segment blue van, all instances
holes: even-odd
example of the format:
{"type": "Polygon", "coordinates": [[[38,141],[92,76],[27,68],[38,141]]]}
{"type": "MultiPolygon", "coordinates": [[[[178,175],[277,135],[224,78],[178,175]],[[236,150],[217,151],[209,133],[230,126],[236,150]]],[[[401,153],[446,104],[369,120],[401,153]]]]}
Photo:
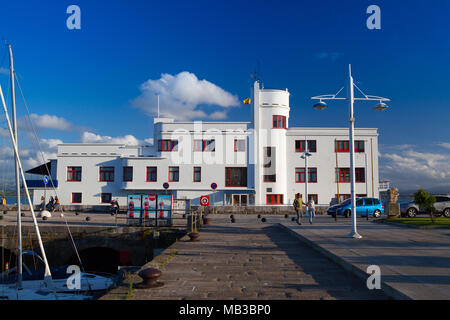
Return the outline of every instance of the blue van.
{"type": "MultiPolygon", "coordinates": [[[[367,213],[377,218],[382,214],[384,214],[384,207],[382,203],[379,199],[375,198],[356,198],[356,214],[365,216],[367,213]]],[[[348,199],[343,202],[339,204],[328,207],[327,214],[333,217],[337,215],[341,215],[346,217],[350,217],[351,213],[351,199],[348,199]]]]}

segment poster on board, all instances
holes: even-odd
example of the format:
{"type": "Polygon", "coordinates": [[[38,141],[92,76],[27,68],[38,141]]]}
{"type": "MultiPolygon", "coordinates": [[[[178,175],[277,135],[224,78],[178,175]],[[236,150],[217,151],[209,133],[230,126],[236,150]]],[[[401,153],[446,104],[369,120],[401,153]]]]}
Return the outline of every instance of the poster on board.
{"type": "Polygon", "coordinates": [[[128,195],[127,198],[127,217],[130,218],[140,218],[141,212],[141,201],[142,203],[141,195],[128,195]]]}

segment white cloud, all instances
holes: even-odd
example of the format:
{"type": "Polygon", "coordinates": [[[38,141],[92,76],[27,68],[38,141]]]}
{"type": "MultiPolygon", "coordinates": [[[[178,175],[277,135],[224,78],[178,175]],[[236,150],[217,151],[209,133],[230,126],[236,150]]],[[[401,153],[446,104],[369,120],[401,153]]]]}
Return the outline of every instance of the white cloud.
{"type": "Polygon", "coordinates": [[[116,137],[106,136],[99,135],[91,132],[83,132],[81,139],[81,143],[108,143],[115,144],[136,145],[149,144],[153,144],[153,138],[149,138],[142,141],[131,135],[120,136],[116,137]]]}
{"type": "Polygon", "coordinates": [[[160,111],[161,117],[168,117],[180,120],[187,120],[207,118],[210,119],[222,119],[226,118],[226,110],[219,111],[215,110],[210,113],[206,111],[199,109],[199,105],[212,105],[224,108],[239,106],[239,102],[238,97],[224,90],[218,86],[204,79],[200,80],[192,73],[185,71],[174,75],[166,74],[162,74],[160,79],[155,80],[149,79],[140,86],[141,95],[132,101],[132,106],[140,109],[149,115],[154,116],[157,114],[157,96],[160,95],[160,111]]]}
{"type": "Polygon", "coordinates": [[[393,185],[402,189],[432,188],[450,188],[450,154],[434,152],[433,153],[416,151],[410,148],[404,149],[397,149],[397,152],[393,152],[380,154],[380,177],[390,179],[393,185]]]}
{"type": "Polygon", "coordinates": [[[68,131],[72,129],[72,124],[65,119],[64,118],[53,115],[43,114],[44,115],[31,114],[30,117],[34,125],[35,126],[39,128],[54,129],[66,131],[68,131]]]}
{"type": "Polygon", "coordinates": [[[449,149],[450,149],[450,143],[448,142],[444,142],[442,143],[438,143],[438,145],[444,148],[449,149]]]}
{"type": "Polygon", "coordinates": [[[2,67],[0,67],[0,74],[4,74],[9,75],[10,73],[11,72],[7,69],[2,67]]]}

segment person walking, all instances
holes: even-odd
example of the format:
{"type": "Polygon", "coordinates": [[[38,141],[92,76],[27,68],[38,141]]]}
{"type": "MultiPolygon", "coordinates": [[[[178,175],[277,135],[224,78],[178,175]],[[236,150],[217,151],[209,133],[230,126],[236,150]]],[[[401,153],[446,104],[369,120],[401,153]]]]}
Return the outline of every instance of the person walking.
{"type": "Polygon", "coordinates": [[[312,198],[308,201],[307,208],[308,208],[309,220],[310,224],[314,223],[313,222],[313,218],[315,217],[315,203],[313,199],[312,198]]]}
{"type": "Polygon", "coordinates": [[[302,212],[301,211],[304,204],[302,199],[302,195],[299,193],[297,193],[293,202],[293,205],[296,212],[297,218],[296,220],[299,225],[301,225],[302,212]]]}
{"type": "Polygon", "coordinates": [[[2,195],[0,203],[3,207],[4,206],[6,205],[6,200],[4,196],[2,195]]]}

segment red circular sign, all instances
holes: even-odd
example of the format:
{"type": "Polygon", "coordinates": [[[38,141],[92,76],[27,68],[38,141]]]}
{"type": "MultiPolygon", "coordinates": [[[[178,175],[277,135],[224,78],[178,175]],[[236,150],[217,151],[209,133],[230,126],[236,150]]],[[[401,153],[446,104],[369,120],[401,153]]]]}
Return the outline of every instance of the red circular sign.
{"type": "Polygon", "coordinates": [[[210,201],[210,197],[207,195],[203,196],[200,197],[200,202],[201,206],[209,206],[210,201]]]}
{"type": "Polygon", "coordinates": [[[217,187],[217,184],[216,183],[212,183],[211,186],[211,187],[214,191],[217,187]]]}

